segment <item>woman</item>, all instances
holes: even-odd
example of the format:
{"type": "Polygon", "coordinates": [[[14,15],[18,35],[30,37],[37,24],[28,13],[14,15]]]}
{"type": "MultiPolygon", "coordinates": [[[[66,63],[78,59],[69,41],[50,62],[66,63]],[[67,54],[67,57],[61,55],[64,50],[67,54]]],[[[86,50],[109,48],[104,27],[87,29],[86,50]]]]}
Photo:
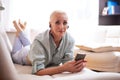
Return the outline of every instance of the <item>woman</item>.
{"type": "Polygon", "coordinates": [[[59,11],[54,11],[51,15],[49,24],[50,29],[49,29],[44,32],[39,34],[35,39],[31,45],[31,48],[30,46],[30,42],[26,36],[24,35],[24,31],[26,24],[27,23],[21,23],[19,20],[18,24],[16,21],[13,21],[13,23],[17,31],[15,42],[12,52],[12,57],[14,62],[19,64],[32,65],[33,67],[32,73],[34,74],[41,75],[51,75],[59,73],[66,71],[71,72],[77,72],[81,71],[84,67],[85,66],[83,60],[75,61],[73,59],[73,55],[74,41],[72,37],[65,31],[69,28],[68,25],[68,18],[65,12],[59,11]],[[62,63],[63,63],[63,65],[59,65],[62,63]]]}
{"type": "Polygon", "coordinates": [[[35,39],[31,45],[30,51],[28,55],[28,58],[33,66],[33,74],[42,75],[51,75],[67,71],[72,73],[81,71],[84,67],[85,65],[83,61],[84,60],[74,61],[73,59],[73,55],[74,41],[72,37],[67,32],[68,27],[69,29],[68,22],[68,18],[66,13],[61,11],[54,11],[51,15],[49,24],[50,30],[46,30],[46,31],[38,35],[35,39]],[[59,64],[64,63],[61,65],[59,64]]]}

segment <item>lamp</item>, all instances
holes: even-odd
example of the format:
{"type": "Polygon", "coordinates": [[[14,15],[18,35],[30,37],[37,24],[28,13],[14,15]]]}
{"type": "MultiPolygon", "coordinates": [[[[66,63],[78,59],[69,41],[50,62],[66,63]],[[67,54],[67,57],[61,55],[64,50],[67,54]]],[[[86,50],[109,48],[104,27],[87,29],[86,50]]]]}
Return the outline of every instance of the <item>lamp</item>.
{"type": "Polygon", "coordinates": [[[0,2],[0,10],[4,10],[5,9],[2,5],[1,0],[0,2]]]}

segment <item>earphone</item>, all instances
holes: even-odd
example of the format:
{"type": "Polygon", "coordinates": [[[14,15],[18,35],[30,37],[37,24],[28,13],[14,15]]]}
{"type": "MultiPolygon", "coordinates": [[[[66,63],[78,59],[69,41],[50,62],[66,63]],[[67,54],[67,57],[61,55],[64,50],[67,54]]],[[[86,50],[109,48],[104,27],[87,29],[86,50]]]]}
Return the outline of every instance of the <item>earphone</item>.
{"type": "Polygon", "coordinates": [[[70,26],[67,26],[67,30],[69,27],[70,26]]]}

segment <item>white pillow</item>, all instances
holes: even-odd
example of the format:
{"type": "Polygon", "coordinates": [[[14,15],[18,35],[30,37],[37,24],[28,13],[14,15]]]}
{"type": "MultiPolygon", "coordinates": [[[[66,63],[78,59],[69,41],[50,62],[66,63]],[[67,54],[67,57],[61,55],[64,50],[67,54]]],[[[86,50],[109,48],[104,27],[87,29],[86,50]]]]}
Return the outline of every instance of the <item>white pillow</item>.
{"type": "Polygon", "coordinates": [[[18,80],[16,76],[17,73],[13,64],[9,51],[7,47],[9,46],[6,46],[6,40],[5,42],[2,32],[0,35],[0,80],[18,80]],[[8,73],[8,72],[10,72],[9,76],[8,73]],[[2,35],[1,36],[1,34],[2,34],[2,35]]]}

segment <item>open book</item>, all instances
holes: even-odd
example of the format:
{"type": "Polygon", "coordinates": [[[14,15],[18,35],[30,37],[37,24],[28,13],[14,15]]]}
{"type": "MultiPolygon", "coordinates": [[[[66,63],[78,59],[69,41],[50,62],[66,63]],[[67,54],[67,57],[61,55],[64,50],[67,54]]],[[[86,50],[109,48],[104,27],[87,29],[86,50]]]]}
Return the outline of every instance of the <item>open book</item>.
{"type": "Polygon", "coordinates": [[[93,52],[102,52],[113,51],[114,49],[114,47],[105,45],[104,46],[100,46],[96,45],[97,46],[93,45],[77,45],[75,46],[79,48],[79,49],[93,52]]]}

